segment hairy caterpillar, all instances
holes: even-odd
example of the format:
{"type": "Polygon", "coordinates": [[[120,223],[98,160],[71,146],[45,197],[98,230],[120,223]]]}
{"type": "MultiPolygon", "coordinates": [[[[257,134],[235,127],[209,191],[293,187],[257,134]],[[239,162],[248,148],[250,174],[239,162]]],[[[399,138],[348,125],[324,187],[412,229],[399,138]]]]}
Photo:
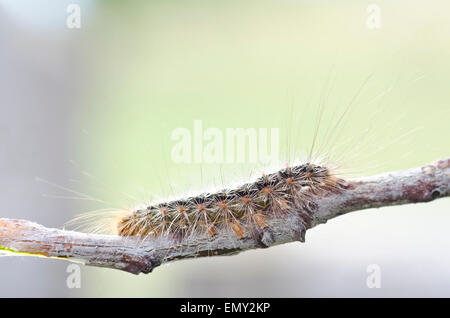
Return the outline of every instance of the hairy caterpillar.
{"type": "Polygon", "coordinates": [[[280,217],[292,213],[299,213],[306,226],[311,220],[310,215],[314,207],[310,197],[328,191],[339,191],[343,181],[335,176],[328,168],[309,163],[286,168],[274,173],[264,175],[252,183],[245,184],[235,189],[227,189],[214,193],[206,193],[193,197],[148,206],[143,209],[137,209],[122,218],[117,225],[119,236],[136,236],[143,237],[167,235],[176,240],[181,240],[188,236],[196,234],[207,234],[215,237],[218,229],[233,233],[239,238],[251,237],[260,243],[263,231],[266,227],[266,218],[280,217]]]}

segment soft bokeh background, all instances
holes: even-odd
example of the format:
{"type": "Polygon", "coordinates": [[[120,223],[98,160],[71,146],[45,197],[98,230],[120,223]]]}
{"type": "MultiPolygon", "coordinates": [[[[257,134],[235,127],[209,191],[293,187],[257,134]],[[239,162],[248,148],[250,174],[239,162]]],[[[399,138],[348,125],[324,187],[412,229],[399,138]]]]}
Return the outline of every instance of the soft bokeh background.
{"type": "MultiPolygon", "coordinates": [[[[231,164],[176,164],[171,159],[171,132],[178,127],[191,128],[195,119],[202,119],[204,127],[228,128],[280,127],[280,146],[283,160],[295,158],[300,151],[309,150],[321,104],[325,109],[318,137],[332,152],[344,172],[361,175],[416,166],[450,155],[450,93],[448,82],[450,71],[450,7],[447,1],[375,1],[381,10],[381,29],[371,29],[366,26],[368,1],[307,1],[293,0],[223,1],[102,1],[0,0],[0,200],[3,217],[28,219],[53,227],[59,227],[79,212],[125,205],[212,185],[220,186],[263,170],[262,166],[231,164]],[[67,6],[71,2],[81,6],[81,29],[66,28],[67,6]],[[80,197],[43,181],[36,181],[36,177],[95,197],[98,201],[58,198],[54,196],[80,197]],[[355,97],[345,117],[329,138],[327,132],[355,97]]],[[[0,296],[86,297],[247,296],[297,297],[316,296],[450,296],[450,257],[449,248],[450,200],[444,199],[430,203],[363,211],[340,217],[307,232],[306,244],[293,243],[264,250],[249,251],[236,256],[182,261],[160,267],[150,274],[137,276],[107,269],[82,267],[82,289],[66,288],[67,262],[27,257],[0,257],[0,296]],[[368,289],[366,267],[377,263],[381,269],[381,289],[368,289]]]]}

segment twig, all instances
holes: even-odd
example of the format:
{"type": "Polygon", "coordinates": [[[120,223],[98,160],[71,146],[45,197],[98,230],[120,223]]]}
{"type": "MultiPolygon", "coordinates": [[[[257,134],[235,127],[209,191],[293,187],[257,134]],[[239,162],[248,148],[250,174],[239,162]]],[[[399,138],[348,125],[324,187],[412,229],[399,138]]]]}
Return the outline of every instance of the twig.
{"type": "Polygon", "coordinates": [[[215,255],[226,255],[235,254],[245,250],[271,246],[294,241],[303,241],[307,229],[340,215],[353,211],[386,206],[429,201],[450,195],[450,158],[422,167],[356,179],[347,180],[343,191],[339,193],[329,193],[314,197],[313,206],[312,221],[306,229],[299,216],[294,215],[266,220],[270,230],[262,236],[262,244],[251,238],[240,238],[220,233],[214,237],[198,237],[186,239],[177,244],[172,240],[162,237],[142,241],[133,237],[91,234],[48,228],[30,221],[0,218],[0,251],[8,252],[14,255],[29,255],[64,258],[68,260],[82,261],[87,265],[114,268],[137,274],[141,272],[148,273],[164,262],[187,258],[215,255]]]}

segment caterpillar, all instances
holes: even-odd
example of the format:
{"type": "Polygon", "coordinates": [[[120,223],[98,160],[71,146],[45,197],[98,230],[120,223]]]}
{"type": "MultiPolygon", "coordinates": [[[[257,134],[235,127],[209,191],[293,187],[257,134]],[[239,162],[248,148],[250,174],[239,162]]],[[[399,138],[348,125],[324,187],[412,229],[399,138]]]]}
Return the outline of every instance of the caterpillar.
{"type": "Polygon", "coordinates": [[[262,234],[267,227],[266,220],[270,218],[280,218],[289,214],[297,213],[305,227],[309,225],[314,207],[312,196],[330,192],[337,192],[341,190],[344,181],[340,179],[326,167],[310,163],[284,168],[271,174],[264,174],[253,182],[244,184],[234,189],[226,189],[213,193],[204,193],[199,195],[177,200],[155,204],[133,210],[121,218],[117,225],[117,233],[122,236],[137,236],[141,238],[166,236],[178,242],[193,235],[208,235],[213,238],[220,230],[236,235],[239,239],[249,237],[261,243],[262,234]]]}

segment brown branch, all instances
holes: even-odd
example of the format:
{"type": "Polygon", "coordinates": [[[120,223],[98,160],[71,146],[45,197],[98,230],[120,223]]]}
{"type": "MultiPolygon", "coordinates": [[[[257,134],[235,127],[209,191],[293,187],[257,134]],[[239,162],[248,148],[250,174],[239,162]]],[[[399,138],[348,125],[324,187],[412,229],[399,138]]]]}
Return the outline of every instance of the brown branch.
{"type": "Polygon", "coordinates": [[[263,233],[261,241],[256,241],[252,238],[241,239],[221,233],[213,238],[205,236],[186,239],[176,245],[172,240],[162,237],[140,241],[136,238],[91,234],[48,228],[26,220],[0,219],[0,249],[18,255],[25,253],[31,255],[64,258],[70,260],[81,260],[87,265],[107,267],[123,270],[136,274],[141,272],[148,273],[164,262],[187,258],[214,255],[226,255],[235,254],[245,250],[271,246],[293,241],[304,241],[304,236],[307,229],[340,215],[353,211],[386,206],[429,201],[450,195],[450,158],[423,167],[368,177],[348,180],[343,191],[337,194],[330,193],[314,197],[312,221],[306,229],[299,217],[294,215],[287,217],[267,220],[269,230],[263,233]]]}

